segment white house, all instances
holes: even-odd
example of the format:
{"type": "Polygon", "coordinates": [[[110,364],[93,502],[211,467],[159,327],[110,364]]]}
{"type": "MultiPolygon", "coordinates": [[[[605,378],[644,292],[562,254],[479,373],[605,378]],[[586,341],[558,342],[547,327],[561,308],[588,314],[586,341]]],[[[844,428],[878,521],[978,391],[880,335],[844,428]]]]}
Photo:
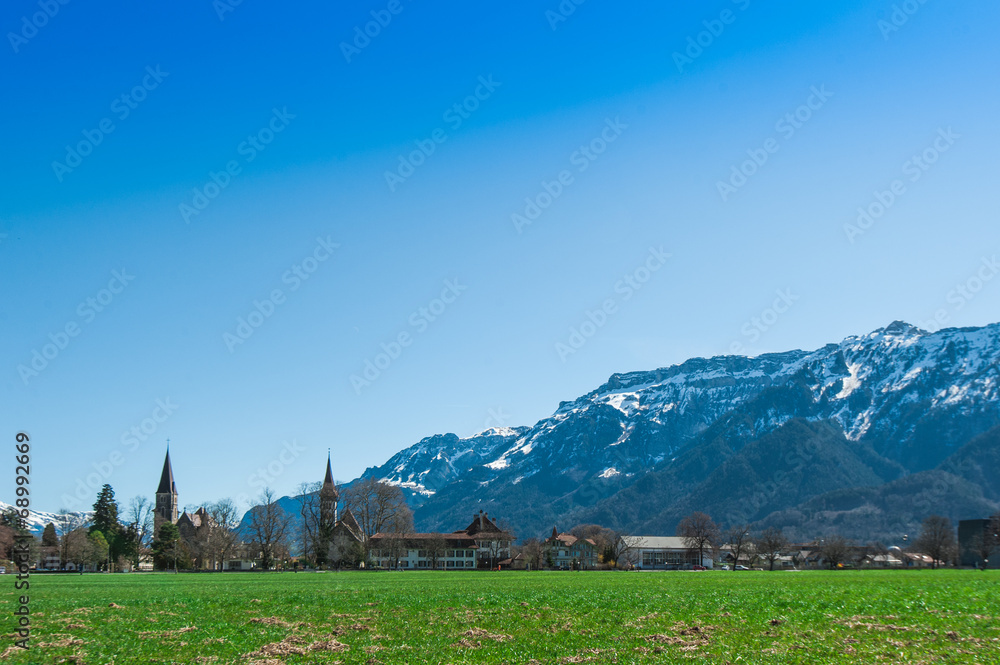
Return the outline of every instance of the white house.
{"type": "MultiPolygon", "coordinates": [[[[637,569],[650,570],[668,570],[689,569],[695,565],[699,565],[698,556],[698,551],[689,549],[685,544],[683,538],[674,536],[626,536],[623,543],[627,548],[621,558],[629,560],[637,569]]],[[[708,568],[713,568],[713,550],[709,547],[704,550],[700,564],[708,568]]]]}

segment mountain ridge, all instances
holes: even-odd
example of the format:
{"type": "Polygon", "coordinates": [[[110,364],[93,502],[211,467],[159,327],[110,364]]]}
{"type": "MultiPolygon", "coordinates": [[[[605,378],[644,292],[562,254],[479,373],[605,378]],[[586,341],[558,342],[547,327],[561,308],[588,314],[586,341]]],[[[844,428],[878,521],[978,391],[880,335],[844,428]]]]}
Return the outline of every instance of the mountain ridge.
{"type": "MultiPolygon", "coordinates": [[[[429,437],[397,454],[385,465],[368,469],[362,477],[377,477],[404,487],[415,478],[434,478],[411,503],[419,529],[451,529],[458,516],[481,509],[507,516],[524,535],[540,535],[557,522],[592,519],[615,522],[626,530],[647,526],[672,533],[669,521],[652,522],[653,515],[613,520],[601,503],[647,479],[641,486],[652,492],[656,474],[672,466],[694,445],[705,459],[683,462],[690,491],[707,481],[715,470],[747,446],[799,419],[842,430],[843,445],[852,444],[864,454],[851,462],[857,478],[894,482],[908,475],[932,471],[971,440],[1000,424],[997,396],[1000,324],[943,330],[930,333],[900,320],[867,334],[851,336],[813,351],[795,350],[761,355],[697,358],[655,370],[612,374],[604,384],[574,400],[561,402],[552,415],[529,427],[507,428],[500,438],[491,430],[463,439],[452,434],[429,437]],[[449,462],[447,474],[419,465],[439,455],[449,462]],[[462,464],[456,465],[457,440],[463,443],[462,464]]],[[[812,486],[821,487],[820,469],[807,469],[812,486]]],[[[668,490],[656,486],[665,501],[677,500],[668,490]]],[[[724,510],[718,519],[730,518],[724,510]]]]}

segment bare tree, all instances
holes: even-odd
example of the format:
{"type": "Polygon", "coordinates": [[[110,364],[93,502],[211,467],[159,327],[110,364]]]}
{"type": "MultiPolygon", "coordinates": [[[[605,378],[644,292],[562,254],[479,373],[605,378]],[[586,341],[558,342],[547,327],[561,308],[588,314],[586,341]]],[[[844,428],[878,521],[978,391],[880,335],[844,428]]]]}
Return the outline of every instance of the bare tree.
{"type": "Polygon", "coordinates": [[[81,527],[69,532],[62,538],[64,550],[65,563],[74,563],[78,568],[84,565],[90,557],[90,552],[87,529],[81,527]]]}
{"type": "Polygon", "coordinates": [[[775,562],[779,559],[783,551],[788,545],[788,541],[783,532],[780,528],[773,527],[769,527],[762,532],[755,540],[755,546],[759,556],[763,557],[769,564],[769,570],[773,571],[775,562]]]}
{"type": "MultiPolygon", "coordinates": [[[[639,541],[639,537],[631,536],[623,532],[618,532],[606,552],[606,554],[611,556],[614,567],[627,569],[635,566],[638,562],[639,553],[637,547],[639,541]]],[[[611,564],[610,560],[605,562],[611,564]]]]}
{"type": "MultiPolygon", "coordinates": [[[[389,567],[399,569],[400,560],[407,551],[409,542],[407,535],[413,532],[413,525],[412,512],[408,510],[394,512],[384,526],[383,530],[379,532],[382,536],[380,547],[390,560],[389,567]]],[[[362,548],[366,560],[370,554],[369,543],[364,543],[362,548]]]]}
{"type": "Polygon", "coordinates": [[[447,543],[443,537],[435,537],[424,541],[424,547],[426,550],[427,558],[430,559],[432,569],[438,569],[439,559],[444,558],[447,547],[447,543]]]}
{"type": "Polygon", "coordinates": [[[618,534],[612,530],[599,525],[591,524],[583,524],[575,527],[570,530],[570,534],[580,539],[589,539],[594,542],[599,552],[602,552],[617,539],[618,534]]]}
{"type": "Polygon", "coordinates": [[[725,532],[725,541],[729,545],[733,561],[733,570],[736,571],[739,560],[742,555],[748,554],[753,545],[753,541],[749,525],[744,524],[731,527],[725,532]]]}
{"type": "Polygon", "coordinates": [[[301,507],[300,511],[302,519],[300,525],[300,543],[303,557],[314,561],[319,565],[321,557],[318,548],[320,537],[320,520],[321,516],[319,491],[322,486],[322,482],[302,482],[297,489],[301,507]]]}
{"type": "Polygon", "coordinates": [[[965,551],[977,558],[976,567],[980,567],[980,561],[984,562],[983,567],[987,565],[988,561],[994,550],[993,544],[985,531],[981,534],[978,534],[969,540],[965,551]]]}
{"type": "Polygon", "coordinates": [[[250,514],[249,531],[255,541],[260,548],[262,569],[266,571],[270,569],[276,555],[280,553],[286,546],[291,524],[291,518],[279,504],[272,489],[265,487],[260,496],[259,500],[260,504],[251,509],[250,514]]]}
{"type": "Polygon", "coordinates": [[[839,566],[847,560],[854,546],[853,542],[837,534],[828,537],[821,541],[819,551],[824,560],[829,566],[831,570],[839,566]]]}
{"type": "Polygon", "coordinates": [[[862,545],[860,546],[856,546],[852,548],[849,554],[849,558],[856,568],[861,568],[868,559],[872,551],[871,546],[869,545],[862,545]]]}
{"type": "Polygon", "coordinates": [[[923,521],[920,535],[914,543],[914,548],[932,557],[932,568],[936,568],[938,562],[947,562],[953,558],[956,547],[955,533],[952,523],[948,518],[937,515],[931,515],[923,521]]]}
{"type": "Polygon", "coordinates": [[[234,553],[240,540],[239,526],[242,518],[238,508],[232,499],[224,498],[205,507],[209,522],[202,528],[205,533],[205,549],[208,559],[212,561],[214,569],[222,569],[226,560],[234,553]]]}
{"type": "Polygon", "coordinates": [[[130,501],[125,512],[125,535],[130,539],[129,548],[133,564],[137,570],[141,560],[148,554],[150,541],[152,536],[153,522],[153,505],[146,496],[135,496],[130,501]]]}
{"type": "Polygon", "coordinates": [[[412,532],[412,512],[406,503],[405,498],[399,487],[382,482],[370,477],[356,483],[344,491],[343,497],[346,505],[353,513],[361,528],[363,541],[367,553],[371,537],[381,532],[398,534],[412,532]]]}
{"type": "Polygon", "coordinates": [[[528,538],[522,544],[520,548],[520,554],[524,557],[527,569],[537,570],[541,568],[542,564],[543,549],[540,542],[537,538],[528,538]]]}
{"type": "Polygon", "coordinates": [[[55,522],[55,526],[60,545],[60,549],[61,563],[63,567],[69,562],[78,563],[80,559],[72,559],[68,557],[67,550],[67,535],[74,531],[83,527],[87,524],[88,520],[83,514],[70,512],[63,508],[59,513],[59,519],[55,522]]]}
{"type": "Polygon", "coordinates": [[[635,536],[623,535],[620,539],[622,543],[621,549],[618,554],[616,561],[624,563],[628,569],[634,569],[639,562],[640,552],[638,547],[639,537],[635,536]]]}
{"type": "MultiPolygon", "coordinates": [[[[501,518],[494,521],[500,531],[485,542],[487,552],[490,559],[490,568],[494,569],[499,565],[499,561],[510,556],[510,545],[516,538],[512,525],[506,518],[501,518]]],[[[477,535],[477,539],[481,537],[481,535],[477,535]]]]}
{"type": "Polygon", "coordinates": [[[717,547],[721,537],[719,528],[709,515],[701,512],[696,512],[691,515],[682,519],[677,528],[677,535],[683,539],[686,547],[699,552],[699,565],[704,563],[704,552],[706,548],[713,550],[717,547]]]}

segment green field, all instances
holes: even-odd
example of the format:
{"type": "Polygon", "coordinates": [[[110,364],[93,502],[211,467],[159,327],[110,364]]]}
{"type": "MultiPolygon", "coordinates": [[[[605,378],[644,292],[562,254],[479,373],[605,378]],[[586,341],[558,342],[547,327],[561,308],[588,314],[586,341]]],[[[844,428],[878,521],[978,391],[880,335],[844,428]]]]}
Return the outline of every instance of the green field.
{"type": "MultiPolygon", "coordinates": [[[[33,576],[31,582],[32,649],[27,652],[10,648],[14,638],[7,630],[0,660],[11,663],[141,664],[166,663],[373,663],[659,663],[666,662],[753,663],[1000,663],[1000,575],[973,571],[839,572],[513,573],[292,573],[273,574],[33,576]]],[[[8,627],[15,607],[14,576],[4,576],[3,610],[8,627]]]]}

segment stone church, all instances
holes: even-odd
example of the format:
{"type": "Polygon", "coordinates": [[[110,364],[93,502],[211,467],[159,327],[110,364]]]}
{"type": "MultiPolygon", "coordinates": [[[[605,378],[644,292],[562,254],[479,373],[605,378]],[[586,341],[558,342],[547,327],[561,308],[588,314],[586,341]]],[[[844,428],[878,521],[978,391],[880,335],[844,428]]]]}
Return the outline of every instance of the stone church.
{"type": "Polygon", "coordinates": [[[338,559],[352,543],[363,543],[363,531],[349,507],[345,508],[343,518],[340,518],[338,508],[340,496],[333,477],[329,454],[325,477],[319,492],[319,521],[315,548],[317,564],[324,565],[338,559]]]}
{"type": "MultiPolygon", "coordinates": [[[[334,560],[356,544],[360,545],[365,540],[362,528],[349,508],[345,508],[342,518],[339,511],[340,494],[333,477],[330,455],[328,455],[326,473],[318,494],[319,504],[318,522],[315,526],[315,549],[318,564],[322,565],[334,560]]],[[[193,567],[200,569],[213,569],[223,562],[205,561],[199,554],[198,542],[204,542],[205,530],[213,527],[212,519],[203,506],[193,513],[184,512],[178,515],[179,506],[178,495],[168,448],[166,454],[159,484],[155,495],[154,522],[154,538],[158,538],[161,525],[168,521],[177,525],[181,540],[191,554],[193,567]]]]}
{"type": "Polygon", "coordinates": [[[195,568],[204,569],[214,567],[214,563],[203,560],[198,554],[196,545],[202,538],[203,530],[211,527],[211,518],[203,506],[193,513],[184,512],[178,516],[178,496],[176,484],[174,480],[170,456],[168,448],[166,454],[159,484],[155,497],[154,520],[154,538],[158,538],[161,525],[168,521],[177,525],[181,540],[192,555],[192,562],[195,568]]]}

